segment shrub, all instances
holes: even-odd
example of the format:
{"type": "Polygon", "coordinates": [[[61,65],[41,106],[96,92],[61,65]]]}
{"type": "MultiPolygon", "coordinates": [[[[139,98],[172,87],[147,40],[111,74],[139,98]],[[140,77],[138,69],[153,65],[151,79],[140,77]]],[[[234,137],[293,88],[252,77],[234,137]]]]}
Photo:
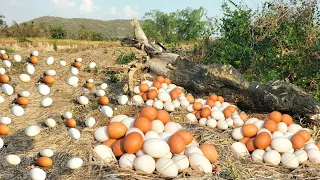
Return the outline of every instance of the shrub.
{"type": "Polygon", "coordinates": [[[121,53],[121,54],[118,58],[116,62],[116,64],[127,64],[135,59],[135,53],[131,52],[130,54],[125,54],[121,53]]]}
{"type": "Polygon", "coordinates": [[[51,27],[50,30],[51,37],[54,39],[66,39],[67,35],[67,34],[66,30],[61,27],[51,27]]]}
{"type": "Polygon", "coordinates": [[[100,33],[96,32],[92,32],[91,36],[91,40],[94,41],[103,41],[103,35],[100,33]]]}

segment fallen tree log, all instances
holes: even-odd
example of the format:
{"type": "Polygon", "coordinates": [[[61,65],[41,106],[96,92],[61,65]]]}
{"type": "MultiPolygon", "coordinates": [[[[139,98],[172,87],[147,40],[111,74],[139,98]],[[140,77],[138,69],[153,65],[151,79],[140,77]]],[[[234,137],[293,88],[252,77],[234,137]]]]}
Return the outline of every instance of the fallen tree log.
{"type": "Polygon", "coordinates": [[[196,95],[208,95],[211,93],[215,93],[224,96],[226,101],[235,103],[243,110],[248,110],[252,112],[268,112],[276,110],[286,113],[301,115],[309,119],[316,120],[320,120],[320,103],[313,98],[312,96],[293,84],[285,82],[262,83],[258,82],[250,82],[244,78],[242,74],[238,72],[235,68],[230,65],[215,64],[209,65],[203,65],[183,59],[179,55],[171,53],[162,53],[148,41],[137,20],[133,18],[132,25],[134,26],[136,38],[136,42],[131,46],[139,47],[146,52],[150,58],[146,63],[150,70],[157,75],[161,75],[169,78],[176,84],[183,87],[188,91],[196,95]],[[137,46],[136,43],[140,44],[137,46]]]}

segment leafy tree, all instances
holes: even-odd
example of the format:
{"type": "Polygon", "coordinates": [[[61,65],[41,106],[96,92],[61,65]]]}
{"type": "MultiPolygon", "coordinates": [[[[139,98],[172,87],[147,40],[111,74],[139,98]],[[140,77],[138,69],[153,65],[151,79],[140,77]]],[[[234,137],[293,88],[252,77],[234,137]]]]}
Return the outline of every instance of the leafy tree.
{"type": "Polygon", "coordinates": [[[7,23],[4,21],[5,16],[1,15],[0,16],[0,27],[1,27],[7,23]]]}
{"type": "Polygon", "coordinates": [[[51,37],[54,39],[65,39],[67,36],[67,34],[66,30],[61,27],[51,27],[50,30],[51,37]]]}
{"type": "Polygon", "coordinates": [[[103,41],[103,39],[104,39],[102,34],[97,32],[92,32],[91,36],[91,40],[94,41],[103,41]]]}
{"type": "Polygon", "coordinates": [[[86,28],[84,25],[81,25],[79,30],[77,32],[77,39],[86,40],[90,39],[90,33],[86,28]]]}

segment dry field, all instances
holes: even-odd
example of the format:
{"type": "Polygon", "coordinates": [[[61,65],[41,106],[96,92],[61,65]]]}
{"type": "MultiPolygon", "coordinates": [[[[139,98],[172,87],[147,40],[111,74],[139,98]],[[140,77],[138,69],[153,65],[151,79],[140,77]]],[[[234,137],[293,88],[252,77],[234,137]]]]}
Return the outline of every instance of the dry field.
{"type": "MultiPolygon", "coordinates": [[[[47,174],[47,179],[57,180],[96,179],[161,179],[157,174],[149,175],[140,174],[128,169],[121,169],[115,164],[104,164],[94,157],[92,153],[93,146],[100,144],[93,139],[93,129],[85,128],[84,120],[92,115],[97,121],[96,127],[108,125],[109,118],[103,116],[99,109],[93,93],[89,94],[90,103],[86,105],[79,105],[75,101],[83,92],[83,85],[88,78],[94,78],[96,87],[104,82],[108,83],[107,94],[110,100],[110,105],[114,110],[114,115],[123,114],[130,116],[136,116],[140,108],[126,105],[117,105],[116,97],[122,93],[122,88],[126,82],[126,75],[124,74],[118,83],[111,83],[109,75],[104,72],[104,67],[113,65],[121,52],[130,52],[130,47],[121,47],[120,43],[108,42],[93,42],[62,40],[57,42],[58,51],[53,51],[53,41],[42,39],[31,39],[32,43],[18,42],[13,39],[0,39],[0,48],[10,48],[17,51],[9,55],[19,54],[24,58],[33,50],[39,50],[39,62],[36,66],[36,71],[28,83],[21,82],[17,77],[21,72],[25,72],[24,60],[19,63],[14,62],[9,72],[11,79],[10,84],[14,86],[16,92],[10,96],[5,96],[5,102],[0,105],[0,116],[9,116],[12,120],[10,135],[1,137],[5,141],[5,145],[0,151],[0,179],[12,180],[19,179],[29,179],[29,170],[35,166],[35,160],[39,155],[40,150],[48,148],[54,150],[53,165],[48,168],[42,168],[47,174]],[[41,95],[37,93],[36,86],[44,70],[54,69],[58,73],[55,77],[56,82],[51,87],[50,96],[54,101],[51,106],[44,108],[40,106],[41,95]],[[13,116],[10,111],[12,103],[20,90],[27,90],[31,93],[29,105],[25,107],[25,114],[20,117],[13,116]],[[72,139],[68,134],[68,130],[61,118],[61,114],[67,111],[72,112],[77,123],[77,128],[81,133],[81,138],[77,140],[72,139]],[[80,82],[78,87],[72,87],[66,84],[65,80],[72,75],[70,71],[71,63],[78,57],[82,57],[83,65],[78,75],[80,82]],[[73,157],[79,157],[84,160],[84,164],[80,169],[70,170],[66,167],[67,161],[73,157]],[[42,128],[40,134],[34,137],[25,136],[24,130],[29,125],[38,125],[42,128]],[[4,157],[9,154],[16,154],[22,159],[21,163],[16,166],[8,165],[4,157]],[[46,127],[43,123],[46,118],[54,118],[58,124],[53,128],[46,127]],[[96,71],[89,72],[85,69],[90,61],[96,62],[98,67],[96,71]],[[44,60],[47,56],[52,56],[56,59],[54,65],[47,65],[44,60]],[[67,66],[63,67],[58,64],[61,59],[67,60],[67,66]]],[[[224,131],[187,123],[184,119],[186,113],[183,109],[172,113],[172,120],[180,123],[195,134],[195,137],[199,143],[208,143],[214,145],[217,149],[219,156],[215,173],[205,175],[189,169],[179,174],[176,179],[320,179],[320,165],[304,164],[294,170],[290,170],[281,166],[274,167],[259,163],[252,162],[249,158],[240,158],[232,151],[230,146],[234,141],[230,135],[231,129],[224,131]]],[[[318,140],[319,134],[316,127],[308,125],[313,131],[314,140],[318,140]]],[[[253,114],[249,116],[265,119],[267,114],[253,114]]],[[[137,77],[136,81],[139,82],[144,77],[137,77]]],[[[95,87],[90,91],[95,93],[95,87]]]]}

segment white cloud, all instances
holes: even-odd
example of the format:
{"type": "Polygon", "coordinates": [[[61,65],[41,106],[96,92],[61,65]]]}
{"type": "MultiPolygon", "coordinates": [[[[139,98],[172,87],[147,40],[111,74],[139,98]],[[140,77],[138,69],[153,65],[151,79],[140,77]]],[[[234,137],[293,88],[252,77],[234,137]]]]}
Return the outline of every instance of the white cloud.
{"type": "Polygon", "coordinates": [[[133,18],[137,17],[139,13],[138,12],[133,10],[130,6],[125,6],[123,9],[124,14],[125,18],[133,18]]]}
{"type": "Polygon", "coordinates": [[[113,7],[109,9],[108,14],[112,15],[116,15],[117,14],[117,10],[116,7],[113,7]]]}
{"type": "Polygon", "coordinates": [[[71,7],[75,7],[76,5],[75,0],[52,0],[53,4],[56,6],[60,6],[71,7]]]}
{"type": "Polygon", "coordinates": [[[82,0],[82,3],[80,5],[80,11],[87,13],[91,12],[95,10],[99,10],[102,9],[98,6],[96,6],[93,4],[93,0],[82,0]]]}

